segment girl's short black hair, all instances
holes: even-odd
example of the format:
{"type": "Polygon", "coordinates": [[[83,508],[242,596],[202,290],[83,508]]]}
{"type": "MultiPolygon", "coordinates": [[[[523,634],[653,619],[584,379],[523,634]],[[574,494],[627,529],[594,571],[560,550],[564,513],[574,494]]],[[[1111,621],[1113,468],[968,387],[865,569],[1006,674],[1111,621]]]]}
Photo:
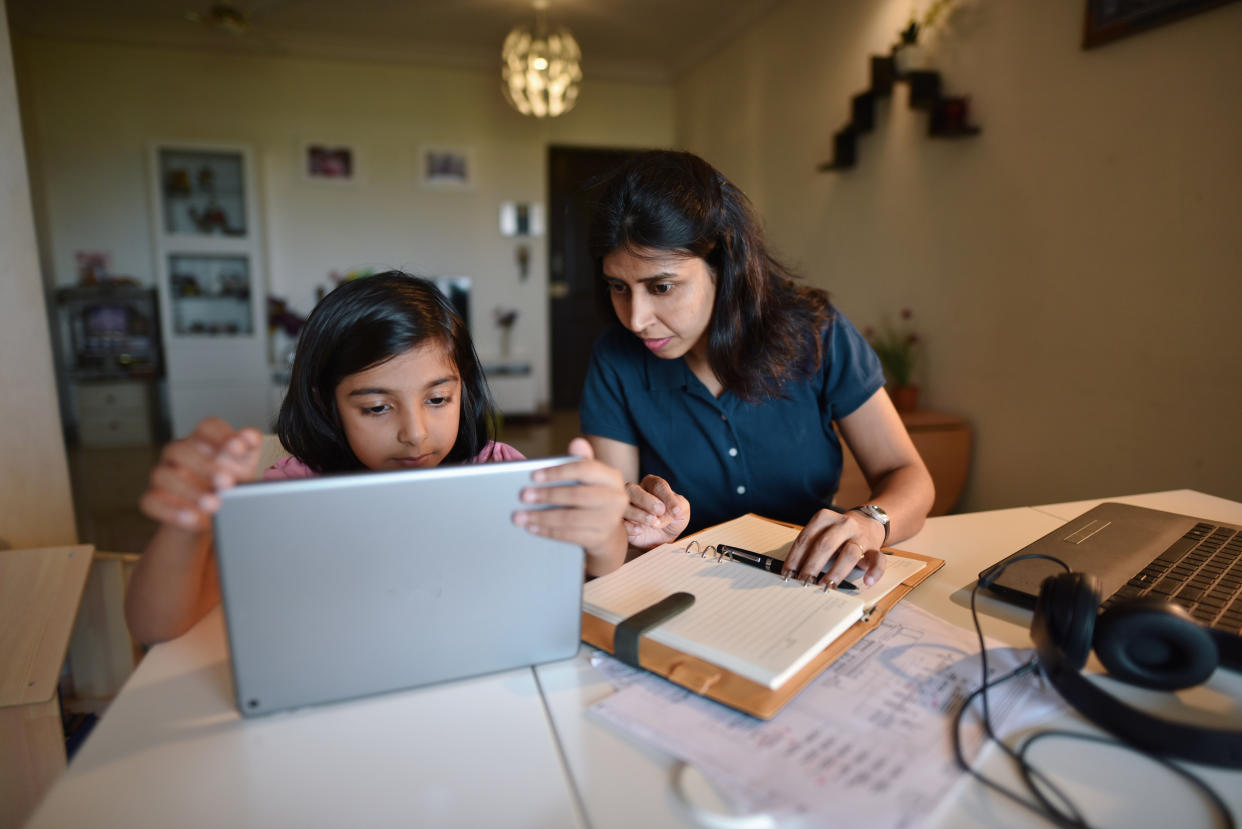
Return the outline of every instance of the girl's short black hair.
{"type": "Polygon", "coordinates": [[[469,461],[481,452],[495,433],[495,408],[467,327],[442,292],[432,282],[396,270],[341,283],[315,307],[300,335],[287,392],[276,421],[276,432],[286,450],[319,474],[365,469],[348,444],[335,401],[335,389],[345,377],[379,364],[427,342],[440,342],[448,348],[461,379],[461,411],[457,440],[445,459],[446,464],[469,461]]]}
{"type": "Polygon", "coordinates": [[[822,359],[822,338],[834,315],[827,292],[803,284],[770,254],[760,225],[746,196],[721,173],[698,156],[686,152],[659,150],[638,154],[608,177],[596,208],[590,236],[590,251],[600,276],[604,257],[618,250],[640,255],[647,249],[702,258],[711,269],[716,281],[716,295],[707,332],[709,364],[724,386],[747,401],[779,396],[786,380],[813,375],[822,359]]]}

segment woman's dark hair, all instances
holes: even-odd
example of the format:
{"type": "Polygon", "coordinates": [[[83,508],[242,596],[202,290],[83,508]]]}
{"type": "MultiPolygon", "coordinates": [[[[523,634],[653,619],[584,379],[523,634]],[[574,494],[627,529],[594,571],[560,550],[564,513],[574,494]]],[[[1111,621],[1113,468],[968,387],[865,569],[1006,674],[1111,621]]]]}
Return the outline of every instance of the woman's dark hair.
{"type": "Polygon", "coordinates": [[[591,254],[601,275],[604,256],[622,250],[641,256],[645,249],[703,258],[712,270],[716,281],[716,295],[707,332],[709,365],[726,388],[748,401],[780,395],[787,380],[813,375],[822,357],[822,336],[834,314],[827,292],[802,284],[768,252],[760,226],[745,195],[707,162],[687,152],[651,151],[636,156],[609,177],[595,213],[591,234],[591,254]]]}
{"type": "Polygon", "coordinates": [[[311,313],[299,339],[289,385],[276,422],[276,432],[285,449],[320,474],[364,469],[347,442],[335,401],[336,387],[346,377],[384,362],[415,347],[437,340],[448,348],[461,379],[461,410],[457,439],[444,462],[465,462],[479,454],[495,433],[494,405],[466,325],[433,282],[394,270],[342,283],[327,295],[311,313]]]}

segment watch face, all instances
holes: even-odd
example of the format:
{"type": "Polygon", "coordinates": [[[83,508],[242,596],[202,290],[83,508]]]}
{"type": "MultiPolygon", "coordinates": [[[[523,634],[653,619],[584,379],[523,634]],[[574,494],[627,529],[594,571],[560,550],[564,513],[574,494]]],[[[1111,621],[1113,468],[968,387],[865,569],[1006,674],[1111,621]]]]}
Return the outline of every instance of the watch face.
{"type": "Polygon", "coordinates": [[[861,508],[866,514],[883,523],[887,524],[889,521],[886,511],[875,505],[866,505],[861,508]]]}

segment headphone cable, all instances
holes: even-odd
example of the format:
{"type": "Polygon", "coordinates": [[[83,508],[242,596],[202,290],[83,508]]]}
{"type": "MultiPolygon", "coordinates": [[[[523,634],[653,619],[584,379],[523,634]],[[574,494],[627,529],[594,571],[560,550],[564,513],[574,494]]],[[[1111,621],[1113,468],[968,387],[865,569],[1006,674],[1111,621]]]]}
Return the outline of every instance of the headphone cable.
{"type": "Polygon", "coordinates": [[[1090,829],[1090,825],[1069,797],[1027,759],[1027,752],[1034,743],[1047,737],[1058,737],[1088,741],[1133,751],[1164,766],[1188,781],[1204,793],[1215,809],[1222,815],[1226,829],[1237,829],[1231,811],[1211,786],[1187,769],[1164,757],[1107,737],[1063,730],[1048,729],[1037,731],[1020,742],[1018,749],[1013,749],[997,736],[992,726],[987,689],[1039,668],[1036,656],[996,680],[989,680],[986,644],[978,615],[976,603],[979,587],[990,585],[1010,564],[1027,559],[1042,559],[1054,562],[1070,573],[1072,569],[1060,559],[1042,554],[1030,553],[1007,560],[985,572],[972,588],[970,603],[972,621],[979,641],[982,678],[981,685],[965,698],[954,719],[952,739],[956,761],[960,767],[986,786],[1059,826],[1090,829]],[[982,722],[986,736],[1001,748],[1016,764],[1026,785],[1039,803],[1032,802],[1016,792],[979,773],[966,761],[961,743],[960,729],[964,715],[976,697],[982,697],[982,722]],[[1056,796],[1066,811],[1054,805],[1041,789],[1041,785],[1056,796]]]}

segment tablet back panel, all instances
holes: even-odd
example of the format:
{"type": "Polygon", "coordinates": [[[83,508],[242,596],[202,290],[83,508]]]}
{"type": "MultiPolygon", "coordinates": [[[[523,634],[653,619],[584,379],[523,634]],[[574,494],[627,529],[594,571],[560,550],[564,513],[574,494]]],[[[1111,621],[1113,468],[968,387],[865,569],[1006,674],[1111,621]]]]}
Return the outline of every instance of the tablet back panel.
{"type": "Polygon", "coordinates": [[[224,492],[214,526],[237,704],[242,714],[251,715],[477,675],[573,656],[578,648],[584,557],[581,547],[535,536],[511,522],[533,470],[573,459],[550,459],[338,476],[242,485],[224,492]]]}

